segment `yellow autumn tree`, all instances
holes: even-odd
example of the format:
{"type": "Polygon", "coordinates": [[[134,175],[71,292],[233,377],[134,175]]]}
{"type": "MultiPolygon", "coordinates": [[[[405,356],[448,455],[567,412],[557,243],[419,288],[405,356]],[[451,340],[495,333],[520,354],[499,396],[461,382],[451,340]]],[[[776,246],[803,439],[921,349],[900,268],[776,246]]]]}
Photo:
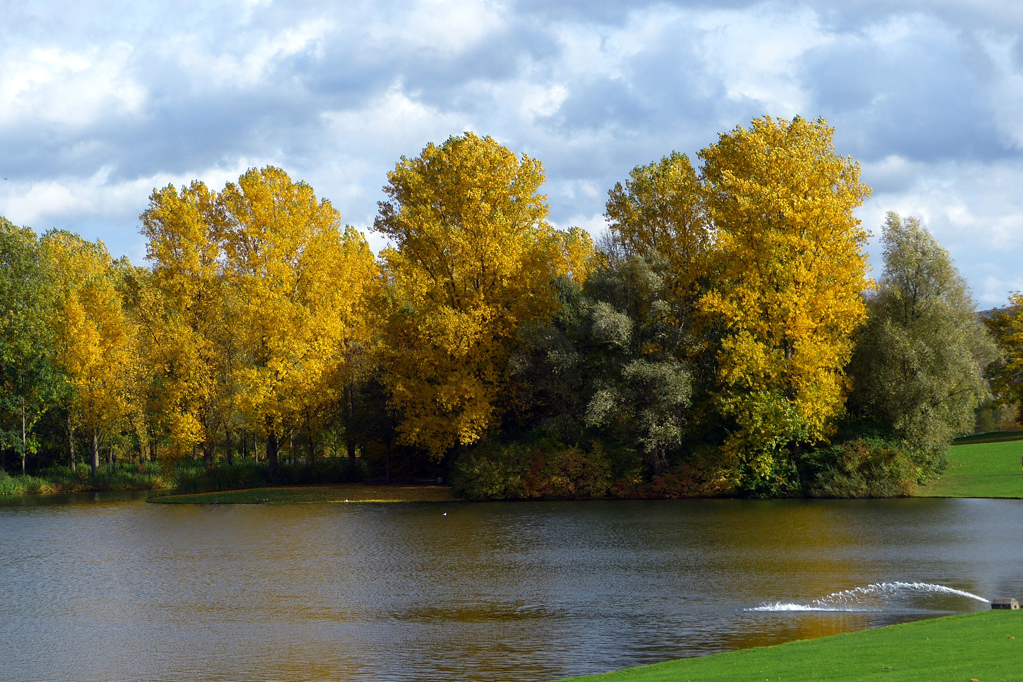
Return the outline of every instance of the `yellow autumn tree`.
{"type": "Polygon", "coordinates": [[[580,230],[560,234],[548,225],[546,197],[538,192],[545,179],[540,162],[525,155],[520,158],[491,138],[468,133],[450,138],[440,146],[429,144],[416,159],[402,158],[389,177],[374,229],[389,239],[391,246],[382,252],[390,311],[387,327],[386,380],[392,402],[404,415],[399,430],[404,442],[423,448],[437,459],[456,444],[470,444],[481,438],[495,423],[501,411],[499,398],[506,383],[507,362],[520,324],[548,319],[556,309],[550,282],[559,273],[583,280],[593,266],[592,241],[580,230]]]}
{"type": "Polygon", "coordinates": [[[43,251],[52,263],[55,290],[52,325],[54,335],[53,360],[67,382],[69,409],[73,416],[69,423],[85,429],[91,440],[91,463],[94,473],[99,465],[99,445],[101,437],[109,435],[131,421],[139,376],[138,330],[126,312],[118,289],[111,257],[102,242],[91,243],[67,232],[51,231],[42,238],[43,251]]]}
{"type": "Polygon", "coordinates": [[[331,396],[331,381],[338,377],[353,345],[367,344],[373,335],[371,309],[378,283],[376,261],[362,234],[342,226],[339,215],[327,200],[318,200],[309,184],[294,181],[281,169],[268,167],[249,171],[221,191],[217,204],[225,219],[223,235],[226,274],[233,290],[230,322],[240,350],[233,376],[237,387],[236,402],[255,431],[266,437],[268,462],[272,471],[276,469],[280,444],[317,414],[331,396]]]}
{"type": "Polygon", "coordinates": [[[687,155],[673,152],[658,162],[634,168],[624,186],[619,182],[610,190],[605,213],[610,231],[628,252],[644,255],[655,252],[667,259],[672,287],[677,296],[688,297],[695,293],[697,282],[707,274],[711,234],[702,199],[699,179],[687,155]]]}
{"type": "Polygon", "coordinates": [[[837,155],[832,142],[833,130],[822,120],[763,118],[719,136],[719,141],[699,153],[705,163],[702,180],[707,213],[714,226],[714,248],[720,274],[702,301],[703,310],[717,316],[726,331],[718,357],[721,407],[736,427],[724,446],[747,486],[784,484],[785,473],[802,446],[826,440],[835,417],[842,411],[848,384],[844,372],[853,348],[851,334],[865,321],[866,311],[862,293],[869,287],[863,250],[868,234],[852,214],[870,192],[860,181],[859,165],[850,158],[837,155]]]}
{"type": "Polygon", "coordinates": [[[1000,357],[988,366],[987,371],[994,393],[1002,404],[1014,405],[1023,412],[1023,292],[1014,292],[1009,297],[1008,306],[997,311],[983,321],[1000,351],[1000,357]]]}
{"type": "Polygon", "coordinates": [[[217,195],[200,181],[178,190],[172,185],[153,192],[148,209],[141,215],[142,233],[147,239],[147,259],[152,265],[152,274],[139,280],[137,308],[148,334],[147,359],[153,378],[153,407],[170,436],[175,453],[189,455],[198,448],[208,465],[212,462],[214,441],[230,415],[232,397],[230,378],[234,342],[226,323],[227,292],[223,280],[221,238],[224,226],[223,215],[217,204],[217,195]]]}

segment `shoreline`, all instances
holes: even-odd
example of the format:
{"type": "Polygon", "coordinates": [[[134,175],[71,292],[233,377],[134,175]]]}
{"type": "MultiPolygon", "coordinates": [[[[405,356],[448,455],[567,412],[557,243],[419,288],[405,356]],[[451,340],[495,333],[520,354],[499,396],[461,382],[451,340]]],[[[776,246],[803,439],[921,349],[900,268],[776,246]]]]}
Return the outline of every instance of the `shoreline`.
{"type": "Polygon", "coordinates": [[[888,682],[930,682],[934,680],[1007,681],[1019,679],[1020,662],[1023,658],[1023,611],[990,610],[971,613],[951,615],[818,638],[792,641],[771,646],[742,649],[700,657],[678,659],[594,675],[564,678],[558,682],[729,682],[736,680],[828,680],[834,682],[850,682],[862,680],[884,680],[888,682]]]}

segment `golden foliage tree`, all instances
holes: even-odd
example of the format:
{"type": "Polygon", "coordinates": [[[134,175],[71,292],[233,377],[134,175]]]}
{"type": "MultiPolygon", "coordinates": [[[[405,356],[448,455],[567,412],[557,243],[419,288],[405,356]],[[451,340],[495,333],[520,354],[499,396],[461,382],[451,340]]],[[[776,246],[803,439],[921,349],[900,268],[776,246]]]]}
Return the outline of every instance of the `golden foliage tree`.
{"type": "Polygon", "coordinates": [[[644,255],[655,251],[668,260],[673,286],[679,295],[692,294],[697,281],[707,273],[711,232],[702,201],[699,178],[686,155],[673,152],[658,162],[634,168],[624,186],[619,182],[610,190],[606,208],[606,217],[611,231],[628,252],[644,255]]]}
{"type": "Polygon", "coordinates": [[[538,192],[545,178],[540,162],[523,154],[521,158],[492,139],[467,133],[437,146],[430,143],[416,159],[402,158],[389,176],[374,228],[393,244],[381,254],[389,287],[390,318],[387,327],[386,379],[393,403],[404,414],[400,428],[403,440],[439,457],[453,445],[475,443],[493,426],[500,412],[499,397],[507,381],[506,366],[519,325],[549,317],[556,308],[550,281],[560,273],[584,280],[592,266],[592,243],[582,230],[559,234],[548,225],[546,197],[538,192]]]}
{"type": "Polygon", "coordinates": [[[1023,293],[1016,292],[1009,296],[1009,306],[997,311],[984,321],[1000,352],[1001,357],[989,365],[987,370],[991,381],[993,391],[1003,404],[1011,404],[1023,409],[1023,293]]]}
{"type": "Polygon", "coordinates": [[[230,375],[233,341],[226,324],[227,293],[223,283],[221,236],[224,225],[223,213],[219,208],[217,194],[196,180],[189,186],[177,190],[172,184],[152,193],[149,207],[142,215],[142,234],[148,238],[147,258],[152,264],[152,274],[141,279],[136,307],[149,334],[147,360],[155,382],[152,393],[154,408],[168,432],[176,453],[189,454],[198,447],[208,465],[212,461],[214,440],[230,412],[230,375]]]}
{"type": "Polygon", "coordinates": [[[851,335],[867,317],[862,294],[869,286],[863,249],[868,234],[852,214],[870,191],[859,179],[859,165],[851,159],[837,155],[832,144],[833,129],[821,120],[763,118],[754,120],[750,128],[737,127],[699,154],[704,161],[703,182],[707,213],[714,226],[715,254],[720,274],[701,302],[704,310],[717,316],[727,330],[719,355],[722,411],[738,425],[726,442],[726,451],[752,480],[767,478],[804,444],[826,440],[833,420],[843,408],[847,383],[844,370],[853,349],[851,335]]]}
{"type": "Polygon", "coordinates": [[[52,324],[55,338],[53,351],[54,363],[60,370],[70,389],[70,420],[85,428],[91,437],[92,471],[99,467],[99,441],[104,432],[131,421],[132,411],[140,408],[132,398],[137,395],[140,366],[137,329],[126,312],[117,286],[113,261],[102,242],[91,243],[67,232],[51,231],[42,239],[44,252],[53,264],[55,295],[52,324]]]}
{"type": "Polygon", "coordinates": [[[224,217],[223,240],[227,272],[233,291],[231,328],[240,346],[239,362],[232,375],[237,385],[236,402],[254,428],[266,437],[269,467],[276,469],[279,443],[316,414],[329,398],[333,379],[338,377],[353,345],[369,343],[373,333],[370,310],[377,285],[377,264],[363,236],[350,228],[343,228],[338,213],[327,200],[318,200],[309,184],[294,181],[277,167],[250,170],[225,188],[217,200],[224,217]]]}

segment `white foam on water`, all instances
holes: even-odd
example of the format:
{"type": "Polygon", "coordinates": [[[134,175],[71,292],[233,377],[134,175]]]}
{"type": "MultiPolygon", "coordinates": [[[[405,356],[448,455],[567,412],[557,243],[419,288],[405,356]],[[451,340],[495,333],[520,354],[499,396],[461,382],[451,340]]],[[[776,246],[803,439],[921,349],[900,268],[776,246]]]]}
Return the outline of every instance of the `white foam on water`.
{"type": "Polygon", "coordinates": [[[766,603],[746,611],[787,612],[868,612],[881,610],[890,600],[907,592],[917,592],[958,596],[990,604],[989,600],[969,592],[945,586],[927,583],[895,581],[875,584],[832,593],[804,604],[789,602],[766,603]]]}
{"type": "Polygon", "coordinates": [[[803,604],[778,602],[774,604],[766,604],[756,607],[745,609],[746,611],[757,612],[848,612],[852,613],[873,611],[875,609],[855,608],[845,608],[814,606],[803,604]]]}

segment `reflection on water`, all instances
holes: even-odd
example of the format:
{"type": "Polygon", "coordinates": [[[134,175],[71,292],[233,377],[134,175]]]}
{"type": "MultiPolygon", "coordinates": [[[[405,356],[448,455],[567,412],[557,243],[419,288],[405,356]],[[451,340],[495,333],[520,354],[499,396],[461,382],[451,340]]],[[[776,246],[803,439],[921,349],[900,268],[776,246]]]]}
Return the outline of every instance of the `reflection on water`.
{"type": "Polygon", "coordinates": [[[0,680],[204,679],[209,680],[545,680],[706,653],[819,636],[950,613],[986,609],[986,604],[948,592],[903,595],[875,611],[855,613],[757,612],[748,609],[774,602],[808,603],[841,590],[894,581],[937,584],[987,597],[1023,595],[1022,503],[1008,500],[762,501],[251,506],[188,507],[153,505],[124,497],[0,505],[0,680]]]}

